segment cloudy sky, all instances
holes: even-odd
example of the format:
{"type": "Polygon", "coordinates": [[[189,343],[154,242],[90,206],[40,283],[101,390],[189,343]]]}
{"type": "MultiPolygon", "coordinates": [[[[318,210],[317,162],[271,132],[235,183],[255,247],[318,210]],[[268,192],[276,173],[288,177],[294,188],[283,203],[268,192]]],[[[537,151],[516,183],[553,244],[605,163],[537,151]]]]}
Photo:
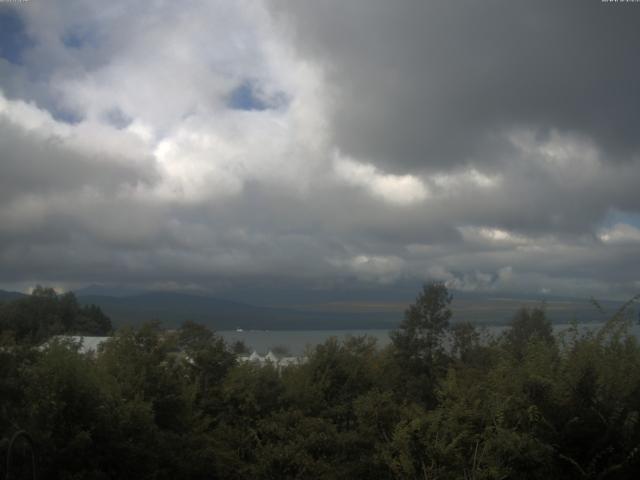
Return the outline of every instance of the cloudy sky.
{"type": "Polygon", "coordinates": [[[437,278],[455,289],[484,292],[522,292],[621,298],[640,290],[640,3],[603,3],[599,0],[562,1],[467,1],[443,2],[226,0],[222,1],[32,0],[21,3],[0,3],[0,288],[25,289],[39,282],[68,289],[92,283],[213,291],[246,285],[294,285],[300,289],[390,288],[437,278]]]}

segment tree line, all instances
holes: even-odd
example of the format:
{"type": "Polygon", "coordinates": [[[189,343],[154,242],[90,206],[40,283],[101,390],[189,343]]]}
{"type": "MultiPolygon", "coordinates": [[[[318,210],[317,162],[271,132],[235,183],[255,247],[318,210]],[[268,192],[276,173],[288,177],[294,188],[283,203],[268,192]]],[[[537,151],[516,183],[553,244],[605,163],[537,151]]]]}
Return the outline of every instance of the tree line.
{"type": "Polygon", "coordinates": [[[29,296],[6,302],[0,302],[0,330],[5,342],[12,339],[19,343],[36,345],[56,335],[108,335],[112,330],[111,321],[97,305],[80,305],[72,291],[59,295],[51,288],[37,286],[29,296]]]}
{"type": "MultiPolygon", "coordinates": [[[[470,324],[452,323],[451,296],[442,283],[426,284],[385,348],[378,348],[371,337],[332,338],[308,351],[308,362],[282,370],[237,362],[235,349],[208,328],[188,321],[175,331],[164,331],[158,323],[116,330],[96,355],[81,354],[75,344],[63,340],[50,342],[44,350],[32,347],[48,334],[60,331],[110,331],[110,325],[95,310],[74,306],[72,300],[40,292],[33,299],[6,303],[0,307],[0,453],[4,459],[12,433],[21,430],[28,432],[35,446],[39,478],[64,479],[530,479],[568,478],[585,479],[635,479],[640,471],[640,347],[630,331],[631,319],[622,308],[599,329],[584,330],[577,325],[555,335],[543,308],[519,310],[504,333],[491,337],[470,324]]],[[[14,459],[11,478],[31,478],[25,451],[14,459]]]]}

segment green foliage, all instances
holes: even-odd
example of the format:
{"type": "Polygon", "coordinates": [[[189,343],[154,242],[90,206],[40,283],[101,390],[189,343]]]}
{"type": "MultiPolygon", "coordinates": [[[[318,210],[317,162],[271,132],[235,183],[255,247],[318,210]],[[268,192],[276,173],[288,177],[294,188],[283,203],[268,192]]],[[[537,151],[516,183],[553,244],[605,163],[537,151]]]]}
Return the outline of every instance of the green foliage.
{"type": "Polygon", "coordinates": [[[452,315],[450,307],[452,297],[443,283],[433,282],[424,286],[422,291],[414,303],[406,310],[404,319],[397,330],[391,332],[393,352],[398,368],[394,376],[401,381],[395,386],[402,395],[422,402],[428,405],[434,405],[438,379],[446,368],[447,361],[443,341],[446,335],[452,315]]]}
{"type": "Polygon", "coordinates": [[[406,479],[546,479],[551,478],[636,479],[640,470],[640,345],[629,331],[630,323],[621,311],[598,331],[581,330],[577,325],[557,337],[542,309],[518,311],[505,334],[489,339],[468,323],[449,326],[451,297],[442,284],[427,285],[394,334],[391,347],[379,349],[370,337],[331,339],[309,351],[306,363],[281,370],[237,362],[233,347],[205,327],[188,321],[178,331],[164,331],[157,322],[118,330],[97,355],[83,355],[72,342],[50,341],[44,349],[32,347],[43,326],[61,325],[63,329],[79,324],[76,300],[42,289],[25,303],[11,304],[12,318],[41,319],[25,328],[6,329],[0,339],[0,454],[5,454],[9,435],[22,428],[31,434],[37,446],[40,478],[63,479],[406,479]]]}
{"type": "Polygon", "coordinates": [[[527,308],[521,308],[512,319],[509,330],[505,334],[505,340],[509,349],[517,357],[522,359],[523,353],[531,342],[543,342],[549,344],[553,344],[555,340],[551,323],[547,318],[543,308],[535,308],[531,310],[527,308]]]}
{"type": "Polygon", "coordinates": [[[7,302],[0,302],[0,331],[3,336],[10,336],[23,343],[39,344],[53,335],[65,334],[94,335],[106,335],[110,333],[112,328],[110,319],[96,305],[80,306],[74,294],[70,292],[58,296],[53,289],[37,286],[30,296],[7,302]]]}
{"type": "Polygon", "coordinates": [[[405,318],[401,323],[399,328],[392,333],[391,338],[399,354],[408,362],[414,362],[419,365],[423,362],[431,362],[434,357],[442,352],[442,340],[448,327],[452,314],[450,307],[452,297],[448,292],[444,284],[435,282],[425,285],[423,290],[414,303],[405,311],[405,318]]]}

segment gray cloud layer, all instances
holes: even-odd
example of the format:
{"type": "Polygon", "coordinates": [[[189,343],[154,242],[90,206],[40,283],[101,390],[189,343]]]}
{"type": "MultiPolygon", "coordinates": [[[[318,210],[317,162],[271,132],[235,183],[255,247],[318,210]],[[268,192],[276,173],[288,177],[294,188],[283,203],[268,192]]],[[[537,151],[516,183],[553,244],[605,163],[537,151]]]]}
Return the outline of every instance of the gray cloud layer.
{"type": "Polygon", "coordinates": [[[332,131],[339,146],[353,155],[372,159],[398,169],[427,167],[450,168],[452,164],[507,161],[512,152],[501,144],[501,132],[515,128],[529,128],[544,138],[552,130],[586,136],[607,152],[607,159],[623,161],[636,157],[640,144],[634,120],[640,107],[640,94],[637,85],[640,69],[637,58],[640,33],[637,8],[630,5],[613,6],[596,1],[514,1],[489,1],[477,2],[388,2],[382,1],[274,2],[295,33],[295,46],[325,65],[336,96],[332,131]]]}
{"type": "Polygon", "coordinates": [[[41,281],[67,287],[96,282],[156,287],[218,289],[233,285],[280,282],[306,288],[386,287],[435,278],[465,290],[627,295],[640,289],[640,143],[634,118],[640,107],[638,54],[640,6],[594,2],[266,2],[199,2],[157,5],[116,1],[100,6],[86,0],[73,0],[62,8],[54,2],[2,6],[18,16],[30,41],[19,56],[0,60],[0,285],[22,287],[41,281]],[[246,84],[252,89],[232,105],[228,100],[246,84]]]}

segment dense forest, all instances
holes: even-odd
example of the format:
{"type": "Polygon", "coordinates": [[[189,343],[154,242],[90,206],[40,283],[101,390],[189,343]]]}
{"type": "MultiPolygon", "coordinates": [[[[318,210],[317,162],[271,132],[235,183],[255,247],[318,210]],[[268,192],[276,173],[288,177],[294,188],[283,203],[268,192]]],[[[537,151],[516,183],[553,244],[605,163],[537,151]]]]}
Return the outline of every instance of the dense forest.
{"type": "MultiPolygon", "coordinates": [[[[14,432],[26,431],[33,442],[39,479],[535,479],[539,478],[636,479],[640,471],[640,347],[629,329],[632,319],[625,307],[612,315],[600,330],[584,330],[577,325],[557,335],[543,308],[519,310],[503,334],[493,337],[451,318],[451,297],[444,284],[426,284],[391,337],[391,345],[382,349],[369,337],[330,339],[308,351],[305,364],[280,370],[237,361],[234,349],[206,327],[190,322],[171,332],[152,322],[137,328],[118,328],[96,354],[82,354],[74,343],[50,338],[59,333],[111,334],[109,319],[96,307],[79,307],[72,294],[58,296],[49,289],[38,289],[33,296],[0,305],[0,469],[14,432]]],[[[13,478],[32,478],[29,451],[23,442],[16,442],[8,467],[13,478]]]]}
{"type": "Polygon", "coordinates": [[[111,321],[98,306],[92,305],[81,306],[72,291],[58,296],[54,289],[37,286],[31,295],[6,302],[0,302],[0,332],[3,336],[5,342],[11,339],[20,344],[26,344],[37,345],[55,335],[108,335],[112,330],[111,321]]]}

